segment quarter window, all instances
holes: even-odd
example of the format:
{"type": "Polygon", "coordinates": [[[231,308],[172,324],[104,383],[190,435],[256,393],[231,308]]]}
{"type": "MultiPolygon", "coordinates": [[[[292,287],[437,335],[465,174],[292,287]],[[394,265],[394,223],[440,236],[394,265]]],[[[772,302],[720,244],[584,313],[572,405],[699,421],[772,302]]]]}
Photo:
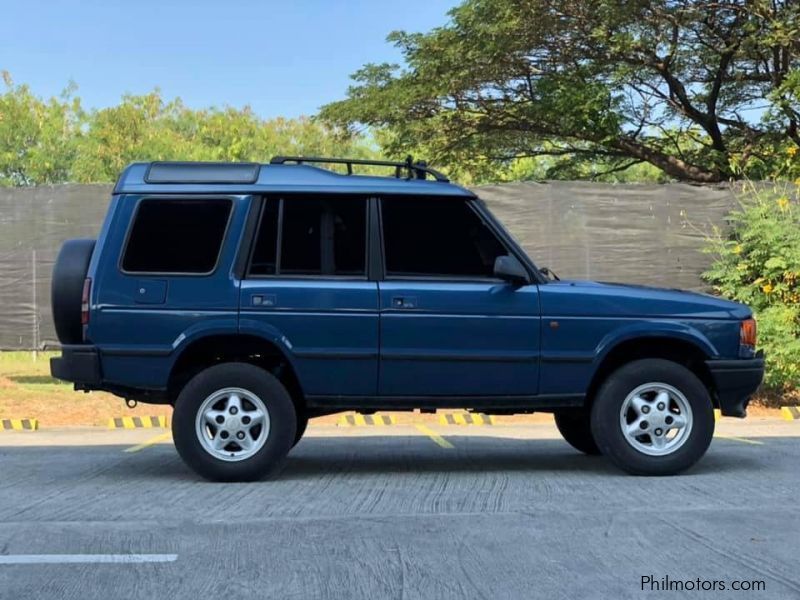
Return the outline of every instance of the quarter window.
{"type": "Polygon", "coordinates": [[[123,270],[128,272],[149,273],[207,274],[215,269],[231,210],[231,200],[213,199],[193,200],[145,199],[139,203],[126,247],[122,263],[123,270]]]}
{"type": "Polygon", "coordinates": [[[386,270],[387,276],[421,276],[476,277],[480,278],[493,277],[495,258],[509,253],[500,241],[464,200],[440,198],[390,198],[382,200],[382,215],[386,270]]]}

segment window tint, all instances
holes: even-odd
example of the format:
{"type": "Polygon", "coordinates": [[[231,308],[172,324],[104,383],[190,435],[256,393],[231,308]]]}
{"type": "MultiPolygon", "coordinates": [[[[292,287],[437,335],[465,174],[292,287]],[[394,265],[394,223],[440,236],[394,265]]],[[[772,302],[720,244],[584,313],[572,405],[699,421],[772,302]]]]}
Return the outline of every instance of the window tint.
{"type": "Polygon", "coordinates": [[[265,202],[260,225],[258,231],[258,236],[253,253],[250,270],[250,274],[261,275],[274,275],[277,271],[276,257],[278,230],[279,201],[270,199],[265,202]]]}
{"type": "Polygon", "coordinates": [[[122,269],[129,272],[173,273],[197,274],[210,272],[215,268],[231,210],[231,201],[222,199],[212,200],[186,200],[146,199],[139,203],[122,262],[122,269]]]}
{"type": "Polygon", "coordinates": [[[382,200],[383,229],[387,275],[414,276],[437,276],[492,277],[495,259],[508,253],[502,244],[464,200],[455,200],[439,198],[426,198],[414,199],[395,198],[382,200]]]}
{"type": "Polygon", "coordinates": [[[318,200],[308,199],[293,199],[288,201],[284,200],[283,207],[282,240],[280,273],[285,274],[322,274],[322,234],[321,230],[326,224],[323,219],[324,212],[322,203],[318,200]]]}
{"type": "Polygon", "coordinates": [[[351,198],[306,198],[289,198],[279,201],[268,201],[259,231],[250,271],[254,275],[319,275],[364,276],[366,272],[366,200],[351,198]],[[280,240],[280,254],[277,250],[279,226],[281,231],[280,240]]]}

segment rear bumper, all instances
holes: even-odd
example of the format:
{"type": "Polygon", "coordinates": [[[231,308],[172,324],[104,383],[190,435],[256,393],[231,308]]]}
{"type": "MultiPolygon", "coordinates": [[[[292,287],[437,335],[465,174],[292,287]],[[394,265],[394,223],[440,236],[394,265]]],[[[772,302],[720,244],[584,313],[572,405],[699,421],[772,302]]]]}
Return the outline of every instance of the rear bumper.
{"type": "Polygon", "coordinates": [[[763,380],[764,372],[764,361],[763,356],[751,359],[721,360],[712,360],[706,361],[716,390],[722,415],[742,418],[746,416],[746,409],[752,395],[758,388],[763,380]]]}
{"type": "Polygon", "coordinates": [[[63,345],[61,357],[55,357],[50,360],[51,375],[55,378],[75,383],[75,389],[97,389],[101,383],[101,371],[99,354],[96,347],[91,345],[63,345]]]}

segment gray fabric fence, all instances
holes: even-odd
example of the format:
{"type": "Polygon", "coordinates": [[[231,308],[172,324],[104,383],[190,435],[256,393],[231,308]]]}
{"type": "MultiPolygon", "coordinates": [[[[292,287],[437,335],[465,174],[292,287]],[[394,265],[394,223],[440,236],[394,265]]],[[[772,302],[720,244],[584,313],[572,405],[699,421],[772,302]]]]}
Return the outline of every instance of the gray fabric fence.
{"type": "MultiPolygon", "coordinates": [[[[680,184],[656,185],[618,185],[577,182],[523,183],[476,187],[477,192],[517,238],[539,266],[548,266],[563,278],[582,278],[704,290],[699,274],[709,266],[710,257],[699,252],[704,243],[704,234],[712,223],[720,225],[737,199],[729,187],[699,187],[680,184]]],[[[111,185],[62,185],[27,188],[0,188],[0,349],[40,349],[57,345],[50,310],[50,273],[61,243],[68,238],[96,237],[108,206],[111,185]]]]}

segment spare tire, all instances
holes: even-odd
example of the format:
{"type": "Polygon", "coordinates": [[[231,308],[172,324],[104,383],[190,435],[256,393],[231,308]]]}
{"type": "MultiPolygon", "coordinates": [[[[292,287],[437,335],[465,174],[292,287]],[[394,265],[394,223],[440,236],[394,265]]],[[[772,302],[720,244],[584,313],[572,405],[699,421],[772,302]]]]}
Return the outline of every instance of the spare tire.
{"type": "Polygon", "coordinates": [[[81,305],[83,286],[88,270],[89,264],[96,241],[89,239],[75,239],[64,242],[54,265],[51,283],[51,305],[55,328],[59,341],[63,344],[78,344],[83,342],[83,335],[81,319],[81,305]]]}

